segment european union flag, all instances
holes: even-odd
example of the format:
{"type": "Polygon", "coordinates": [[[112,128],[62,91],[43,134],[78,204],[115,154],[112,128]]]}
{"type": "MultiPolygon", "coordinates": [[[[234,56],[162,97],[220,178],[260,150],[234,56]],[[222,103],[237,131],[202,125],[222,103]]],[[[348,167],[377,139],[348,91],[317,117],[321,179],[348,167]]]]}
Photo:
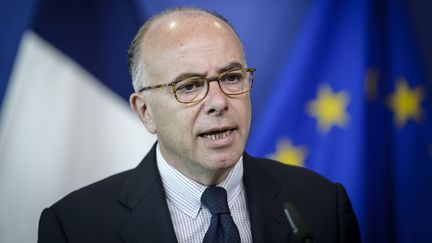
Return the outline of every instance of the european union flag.
{"type": "Polygon", "coordinates": [[[429,241],[429,231],[432,227],[432,161],[431,82],[427,80],[413,38],[413,33],[409,25],[405,7],[400,0],[392,1],[318,1],[312,8],[296,43],[274,88],[273,97],[268,101],[266,113],[254,122],[248,145],[249,150],[258,155],[272,157],[287,163],[303,165],[324,175],[332,180],[342,182],[347,188],[359,219],[364,242],[402,242],[429,241]]]}

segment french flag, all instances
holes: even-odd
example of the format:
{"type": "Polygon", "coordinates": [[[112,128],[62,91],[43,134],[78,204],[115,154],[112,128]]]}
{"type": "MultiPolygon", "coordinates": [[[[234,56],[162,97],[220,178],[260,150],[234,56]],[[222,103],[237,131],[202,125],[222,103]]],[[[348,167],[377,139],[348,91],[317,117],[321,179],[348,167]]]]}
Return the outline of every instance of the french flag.
{"type": "Polygon", "coordinates": [[[42,1],[11,1],[2,5],[0,25],[2,29],[1,45],[0,130],[0,242],[35,242],[37,235],[37,223],[42,209],[50,205],[71,191],[112,174],[135,167],[157,139],[144,128],[127,103],[128,97],[133,91],[127,65],[127,48],[135,33],[144,20],[139,6],[134,6],[131,1],[64,1],[46,0],[42,1]]]}

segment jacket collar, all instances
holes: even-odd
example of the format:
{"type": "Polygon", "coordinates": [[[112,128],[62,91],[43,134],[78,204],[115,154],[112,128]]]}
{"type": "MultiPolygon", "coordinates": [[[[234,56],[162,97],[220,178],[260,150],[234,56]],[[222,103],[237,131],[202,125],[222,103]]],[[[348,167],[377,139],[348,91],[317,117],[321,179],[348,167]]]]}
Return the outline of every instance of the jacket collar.
{"type": "MultiPolygon", "coordinates": [[[[130,214],[123,220],[117,229],[120,238],[126,242],[177,242],[162,183],[159,172],[156,165],[156,143],[135,170],[132,170],[131,175],[126,181],[118,199],[121,204],[130,210],[130,214]]],[[[289,235],[289,231],[287,225],[283,223],[286,219],[284,218],[282,206],[284,202],[280,201],[278,196],[281,190],[280,184],[272,178],[260,164],[257,160],[246,153],[243,156],[244,172],[243,178],[246,194],[248,204],[252,235],[254,242],[285,242],[289,235]]]]}
{"type": "Polygon", "coordinates": [[[123,220],[117,229],[117,233],[124,242],[177,242],[168,207],[166,202],[165,195],[160,176],[156,164],[156,143],[138,166],[132,173],[125,183],[118,200],[119,202],[130,210],[130,214],[123,220]]]}
{"type": "Polygon", "coordinates": [[[254,242],[288,242],[291,233],[287,224],[283,211],[283,199],[278,196],[281,194],[282,187],[264,167],[257,158],[253,158],[245,152],[244,155],[244,175],[243,179],[244,183],[249,211],[252,235],[254,242]]]}

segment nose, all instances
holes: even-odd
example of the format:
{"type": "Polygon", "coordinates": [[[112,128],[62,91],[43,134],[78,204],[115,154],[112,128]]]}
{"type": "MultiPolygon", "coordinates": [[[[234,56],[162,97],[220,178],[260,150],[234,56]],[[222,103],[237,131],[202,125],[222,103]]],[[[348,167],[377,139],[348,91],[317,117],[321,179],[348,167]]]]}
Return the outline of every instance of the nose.
{"type": "Polygon", "coordinates": [[[214,115],[220,115],[226,112],[229,108],[229,104],[228,97],[224,94],[219,85],[218,82],[210,82],[209,85],[209,90],[206,99],[205,103],[205,107],[207,114],[214,115]]]}

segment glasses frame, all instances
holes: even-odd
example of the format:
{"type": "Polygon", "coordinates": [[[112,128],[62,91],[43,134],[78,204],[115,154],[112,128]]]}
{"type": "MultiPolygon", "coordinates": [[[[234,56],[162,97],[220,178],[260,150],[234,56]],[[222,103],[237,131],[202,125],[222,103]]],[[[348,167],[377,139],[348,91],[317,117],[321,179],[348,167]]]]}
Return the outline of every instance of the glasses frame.
{"type": "Polygon", "coordinates": [[[205,78],[204,76],[203,79],[207,81],[207,89],[205,95],[200,99],[188,102],[180,101],[177,96],[176,87],[177,83],[184,81],[185,80],[179,80],[168,83],[156,85],[153,85],[144,87],[137,91],[138,92],[142,92],[146,90],[150,90],[164,87],[168,87],[171,86],[176,99],[179,103],[190,104],[199,102],[207,97],[210,87],[210,82],[217,81],[218,84],[220,89],[226,96],[231,97],[229,96],[234,96],[246,93],[250,91],[253,85],[254,75],[253,77],[255,70],[256,72],[256,68],[241,68],[237,69],[237,68],[232,70],[224,72],[215,77],[205,78]],[[240,70],[251,73],[250,74],[250,81],[251,83],[249,89],[241,92],[240,93],[230,94],[225,93],[220,84],[220,78],[229,73],[235,71],[237,71],[240,70]]]}

